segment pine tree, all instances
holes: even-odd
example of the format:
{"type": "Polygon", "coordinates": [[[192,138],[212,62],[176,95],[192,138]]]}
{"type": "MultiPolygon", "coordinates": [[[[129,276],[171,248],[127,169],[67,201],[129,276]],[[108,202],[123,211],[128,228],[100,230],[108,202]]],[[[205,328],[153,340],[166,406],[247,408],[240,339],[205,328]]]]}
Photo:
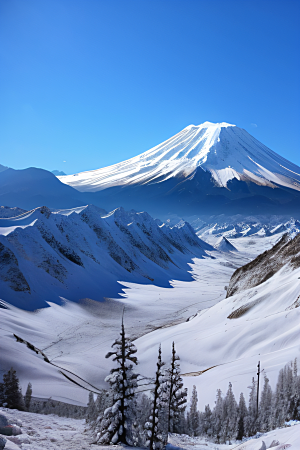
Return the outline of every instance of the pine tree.
{"type": "Polygon", "coordinates": [[[29,410],[32,396],[32,385],[29,381],[27,388],[24,399],[25,404],[25,408],[28,410],[29,410]]]}
{"type": "Polygon", "coordinates": [[[201,434],[206,434],[204,435],[212,436],[213,432],[212,427],[212,412],[209,404],[205,406],[205,411],[200,416],[200,424],[201,434]]]}
{"type": "Polygon", "coordinates": [[[223,404],[222,391],[218,388],[216,397],[215,406],[212,415],[212,423],[213,435],[215,438],[217,443],[219,444],[220,442],[221,432],[223,420],[223,404]]]}
{"type": "Polygon", "coordinates": [[[244,418],[247,416],[248,412],[245,400],[243,393],[241,393],[240,396],[238,408],[238,425],[237,440],[242,440],[245,434],[244,427],[244,418]]]}
{"type": "Polygon", "coordinates": [[[180,375],[180,365],[179,363],[180,359],[178,355],[176,355],[175,344],[173,341],[172,348],[172,353],[171,364],[170,368],[166,370],[167,378],[167,385],[169,393],[168,406],[168,432],[177,432],[177,425],[180,419],[180,418],[186,407],[187,399],[187,389],[183,389],[183,384],[182,379],[180,375]]]}
{"type": "Polygon", "coordinates": [[[248,414],[245,418],[244,421],[245,432],[246,436],[253,436],[257,431],[257,403],[256,405],[257,397],[257,384],[253,376],[252,380],[252,384],[253,385],[249,386],[250,391],[249,398],[248,414]]]}
{"type": "Polygon", "coordinates": [[[272,406],[272,390],[270,386],[269,381],[266,374],[264,376],[264,384],[262,392],[259,406],[258,417],[259,428],[261,432],[267,432],[271,430],[271,426],[272,406]]]}
{"type": "Polygon", "coordinates": [[[164,448],[167,442],[168,433],[167,426],[165,427],[164,415],[168,412],[166,410],[167,402],[167,398],[165,388],[166,388],[165,381],[163,374],[162,369],[165,364],[162,360],[161,353],[161,346],[159,346],[156,375],[155,376],[154,388],[152,391],[153,401],[152,399],[151,412],[148,422],[146,422],[145,427],[147,434],[148,438],[146,445],[152,450],[160,449],[164,448]]]}
{"type": "Polygon", "coordinates": [[[113,357],[113,361],[116,361],[118,367],[111,369],[110,373],[105,380],[109,383],[112,394],[112,405],[105,410],[100,422],[96,428],[96,440],[98,444],[120,443],[132,445],[131,430],[133,414],[135,389],[137,386],[137,379],[138,375],[133,372],[133,364],[137,364],[137,359],[134,355],[137,351],[133,343],[126,337],[124,325],[122,317],[122,325],[119,339],[116,339],[112,346],[115,349],[107,354],[105,358],[113,357]]]}
{"type": "Polygon", "coordinates": [[[191,436],[197,436],[199,433],[200,417],[197,406],[198,402],[197,390],[195,384],[193,387],[190,405],[189,416],[189,432],[191,436]]]}
{"type": "Polygon", "coordinates": [[[6,403],[6,407],[11,409],[15,409],[24,410],[24,402],[21,390],[19,384],[19,380],[17,377],[16,372],[12,367],[8,372],[3,375],[3,379],[4,403],[6,403]]]}
{"type": "Polygon", "coordinates": [[[92,392],[89,392],[89,398],[87,406],[86,418],[86,422],[88,423],[92,423],[97,417],[96,418],[97,414],[96,405],[95,406],[94,396],[92,392]]]}
{"type": "Polygon", "coordinates": [[[237,420],[238,412],[237,405],[232,389],[232,385],[229,381],[229,387],[223,402],[223,420],[221,433],[223,437],[225,445],[228,438],[230,444],[231,439],[236,435],[237,429],[237,420]]]}

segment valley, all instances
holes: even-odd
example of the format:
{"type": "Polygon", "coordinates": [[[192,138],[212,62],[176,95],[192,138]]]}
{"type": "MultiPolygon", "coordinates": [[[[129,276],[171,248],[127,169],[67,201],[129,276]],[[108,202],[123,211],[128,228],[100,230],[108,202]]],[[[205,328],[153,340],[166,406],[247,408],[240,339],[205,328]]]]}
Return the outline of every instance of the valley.
{"type": "MultiPolygon", "coordinates": [[[[255,372],[257,360],[261,360],[265,371],[274,383],[280,367],[296,356],[299,338],[297,334],[298,309],[292,307],[299,294],[299,269],[282,269],[262,285],[254,287],[226,299],[230,278],[236,269],[248,263],[262,252],[268,250],[281,239],[284,231],[268,236],[259,233],[227,240],[235,249],[218,249],[211,245],[220,239],[214,225],[206,235],[209,245],[199,240],[198,256],[193,256],[181,269],[181,280],[176,277],[178,269],[170,263],[164,272],[171,278],[167,286],[152,281],[136,282],[136,274],[122,278],[127,271],[120,271],[116,281],[116,296],[106,295],[105,286],[96,286],[102,282],[97,275],[91,296],[82,296],[81,291],[91,289],[79,283],[75,291],[77,296],[68,297],[67,293],[58,297],[49,276],[44,279],[48,292],[48,300],[44,307],[20,309],[19,298],[23,303],[24,292],[11,292],[11,297],[14,301],[9,302],[9,297],[2,296],[1,323],[1,354],[4,367],[14,366],[18,372],[23,386],[29,381],[33,383],[35,395],[85,405],[87,400],[88,390],[98,391],[106,386],[104,379],[110,368],[110,362],[104,358],[113,340],[118,334],[124,306],[126,332],[135,342],[138,349],[139,371],[143,376],[151,376],[154,369],[153,363],[158,345],[162,344],[163,357],[168,360],[173,339],[180,357],[185,386],[191,391],[193,384],[197,384],[200,407],[213,402],[216,386],[225,391],[228,381],[232,381],[236,392],[244,391],[255,372]],[[44,353],[52,364],[45,362],[44,358],[16,340],[14,334],[33,345],[44,353]],[[229,319],[229,315],[250,302],[253,306],[238,319],[229,319]],[[66,376],[84,388],[72,383],[66,376]]],[[[87,209],[63,212],[68,216],[51,213],[48,219],[39,211],[21,217],[24,228],[18,233],[33,232],[36,221],[63,220],[65,224],[70,215],[78,226],[78,215],[87,209]]],[[[15,240],[10,240],[23,258],[20,245],[23,241],[17,233],[19,245],[15,240]]],[[[2,232],[7,236],[16,233],[19,229],[4,227],[2,232]]],[[[64,257],[60,260],[68,267],[78,265],[64,257]]],[[[48,244],[49,251],[62,254],[48,244]]],[[[37,295],[42,296],[44,291],[40,290],[37,295]]]]}

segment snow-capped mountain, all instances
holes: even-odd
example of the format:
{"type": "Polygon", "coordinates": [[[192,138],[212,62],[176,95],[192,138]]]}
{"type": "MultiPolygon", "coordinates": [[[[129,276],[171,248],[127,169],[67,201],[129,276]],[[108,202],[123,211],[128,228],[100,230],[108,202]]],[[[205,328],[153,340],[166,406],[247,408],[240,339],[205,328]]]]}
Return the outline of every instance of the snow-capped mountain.
{"type": "Polygon", "coordinates": [[[286,232],[291,237],[296,236],[300,231],[300,222],[293,218],[289,218],[282,216],[261,216],[254,217],[240,216],[228,218],[218,216],[216,217],[210,217],[207,222],[201,221],[200,223],[200,219],[188,220],[195,230],[197,235],[202,239],[215,247],[221,242],[223,238],[236,239],[243,237],[263,237],[279,235],[286,232]]]}
{"type": "Polygon", "coordinates": [[[169,286],[169,280],[173,278],[191,280],[188,264],[193,256],[201,257],[206,256],[205,251],[213,248],[199,239],[190,225],[185,222],[173,227],[158,223],[145,212],[125,211],[120,208],[109,213],[90,205],[85,207],[57,211],[53,213],[46,207],[38,208],[15,217],[0,219],[0,275],[1,299],[28,310],[47,305],[46,301],[60,302],[60,298],[64,297],[76,301],[87,297],[101,301],[104,297],[117,296],[121,289],[117,281],[127,281],[158,285],[169,286]]]}
{"type": "Polygon", "coordinates": [[[274,187],[278,185],[288,187],[300,191],[300,168],[275,153],[262,144],[243,129],[223,122],[215,124],[206,122],[198,126],[191,125],[161,144],[129,160],[101,169],[60,177],[61,181],[81,191],[98,191],[109,187],[139,184],[158,183],[174,177],[187,177],[193,174],[198,167],[210,172],[216,184],[221,187],[227,187],[227,183],[234,178],[238,180],[248,180],[260,185],[274,187]]]}
{"type": "Polygon", "coordinates": [[[233,210],[237,212],[244,208],[248,213],[271,212],[295,209],[299,212],[300,186],[300,168],[277,154],[261,143],[243,129],[231,124],[206,122],[198,126],[191,125],[161,144],[131,159],[105,168],[59,177],[62,182],[82,192],[93,192],[106,203],[102,206],[119,206],[116,202],[123,202],[123,206],[132,207],[144,202],[145,208],[151,211],[180,212],[196,212],[204,214],[209,211],[233,210]]]}

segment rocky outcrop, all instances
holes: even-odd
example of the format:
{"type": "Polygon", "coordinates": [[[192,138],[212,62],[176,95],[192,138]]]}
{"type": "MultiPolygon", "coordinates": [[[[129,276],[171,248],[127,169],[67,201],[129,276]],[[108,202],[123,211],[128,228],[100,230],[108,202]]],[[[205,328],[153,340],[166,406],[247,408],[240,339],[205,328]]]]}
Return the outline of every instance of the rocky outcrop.
{"type": "Polygon", "coordinates": [[[234,272],[231,278],[227,292],[227,298],[246,289],[256,286],[266,281],[287,264],[293,269],[300,267],[300,233],[292,239],[286,233],[270,250],[266,251],[249,263],[241,267],[234,272]]]}

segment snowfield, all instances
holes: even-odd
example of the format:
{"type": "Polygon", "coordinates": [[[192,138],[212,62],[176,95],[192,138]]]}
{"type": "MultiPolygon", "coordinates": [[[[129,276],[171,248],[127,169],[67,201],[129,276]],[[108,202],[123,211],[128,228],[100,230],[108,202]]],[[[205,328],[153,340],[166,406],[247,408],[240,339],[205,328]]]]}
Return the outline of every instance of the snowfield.
{"type": "MultiPolygon", "coordinates": [[[[84,419],[82,420],[60,417],[53,415],[43,415],[0,408],[0,414],[4,414],[11,422],[18,421],[22,424],[22,434],[17,436],[6,437],[7,442],[4,450],[39,450],[43,449],[52,450],[103,450],[108,448],[107,446],[92,444],[91,436],[84,419]]],[[[246,442],[242,443],[237,442],[232,445],[221,445],[210,442],[206,439],[199,437],[192,438],[186,435],[179,435],[173,434],[169,435],[167,450],[183,449],[188,450],[223,450],[227,449],[246,450],[260,450],[262,446],[263,441],[268,449],[272,443],[277,442],[280,444],[272,447],[275,450],[283,450],[287,448],[294,450],[300,450],[300,444],[299,440],[300,430],[300,424],[285,428],[274,430],[263,435],[256,439],[254,438],[246,442]]],[[[120,445],[114,445],[113,448],[117,450],[125,448],[120,445]]]]}

